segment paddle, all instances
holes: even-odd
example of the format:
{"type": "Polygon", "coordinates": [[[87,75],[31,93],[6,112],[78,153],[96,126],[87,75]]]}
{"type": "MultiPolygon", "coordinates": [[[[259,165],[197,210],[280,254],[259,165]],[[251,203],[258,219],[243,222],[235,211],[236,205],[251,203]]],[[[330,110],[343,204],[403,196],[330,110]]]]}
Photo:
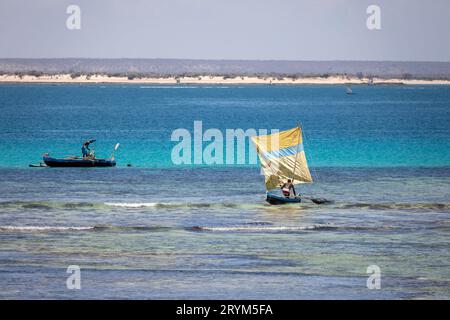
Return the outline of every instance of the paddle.
{"type": "Polygon", "coordinates": [[[46,163],[42,163],[42,162],[36,165],[37,164],[29,164],[29,167],[46,167],[48,166],[44,164],[46,163]]]}
{"type": "Polygon", "coordinates": [[[115,151],[117,151],[120,145],[120,143],[117,143],[115,146],[113,151],[111,155],[111,159],[114,160],[114,155],[115,151]]]}

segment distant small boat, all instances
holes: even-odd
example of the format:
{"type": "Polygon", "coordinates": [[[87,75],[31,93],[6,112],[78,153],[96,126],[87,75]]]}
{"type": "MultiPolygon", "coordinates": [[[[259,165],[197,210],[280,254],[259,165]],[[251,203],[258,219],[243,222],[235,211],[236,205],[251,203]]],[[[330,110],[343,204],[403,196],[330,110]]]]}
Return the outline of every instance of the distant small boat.
{"type": "Polygon", "coordinates": [[[346,90],[346,94],[350,95],[353,94],[354,94],[351,88],[349,87],[347,87],[346,90]]]}
{"type": "Polygon", "coordinates": [[[95,158],[93,151],[89,155],[89,157],[69,156],[62,158],[53,158],[47,153],[43,155],[43,160],[45,164],[49,167],[111,167],[116,166],[116,163],[114,153],[119,148],[120,144],[118,142],[115,146],[110,158],[106,159],[95,158]]]}
{"type": "Polygon", "coordinates": [[[90,159],[84,159],[80,157],[64,158],[54,158],[47,155],[43,155],[43,160],[46,165],[50,167],[109,167],[116,166],[116,163],[114,159],[96,159],[98,158],[90,159]]]}

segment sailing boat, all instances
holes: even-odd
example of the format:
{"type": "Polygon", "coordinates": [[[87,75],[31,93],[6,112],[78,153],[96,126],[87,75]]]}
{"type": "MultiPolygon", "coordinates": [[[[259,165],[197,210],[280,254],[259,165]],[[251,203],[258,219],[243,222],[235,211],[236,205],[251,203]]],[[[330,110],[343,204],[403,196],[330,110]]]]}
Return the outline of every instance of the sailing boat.
{"type": "Polygon", "coordinates": [[[265,176],[266,194],[266,201],[272,204],[299,203],[302,201],[301,197],[287,197],[276,195],[272,191],[278,188],[290,178],[294,184],[307,183],[313,183],[312,178],[308,166],[303,145],[302,130],[299,125],[295,128],[269,135],[252,137],[252,141],[256,146],[262,170],[265,176]]]}
{"type": "Polygon", "coordinates": [[[350,95],[354,93],[353,92],[352,90],[348,85],[346,89],[346,94],[350,95]]]}

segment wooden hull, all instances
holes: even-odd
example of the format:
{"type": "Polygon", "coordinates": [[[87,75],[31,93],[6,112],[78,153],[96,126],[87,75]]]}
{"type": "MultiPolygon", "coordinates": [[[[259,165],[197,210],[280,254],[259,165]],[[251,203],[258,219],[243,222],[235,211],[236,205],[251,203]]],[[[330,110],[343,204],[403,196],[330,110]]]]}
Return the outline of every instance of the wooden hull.
{"type": "Polygon", "coordinates": [[[302,202],[300,197],[292,198],[287,198],[283,196],[274,195],[274,194],[267,193],[266,197],[266,201],[271,204],[275,205],[288,204],[296,203],[300,203],[302,202]]]}
{"type": "Polygon", "coordinates": [[[116,165],[115,160],[107,159],[95,159],[91,160],[83,159],[60,159],[49,157],[43,157],[43,160],[46,165],[50,167],[111,167],[116,165]]]}

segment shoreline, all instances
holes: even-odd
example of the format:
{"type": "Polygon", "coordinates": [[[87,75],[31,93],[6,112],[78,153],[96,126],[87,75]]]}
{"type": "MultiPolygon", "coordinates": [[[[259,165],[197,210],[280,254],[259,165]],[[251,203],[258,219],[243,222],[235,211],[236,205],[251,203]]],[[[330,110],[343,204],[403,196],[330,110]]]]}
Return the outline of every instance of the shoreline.
{"type": "Polygon", "coordinates": [[[84,75],[72,78],[71,74],[56,74],[54,75],[44,75],[40,76],[28,75],[21,76],[15,75],[0,75],[0,83],[55,83],[78,84],[167,84],[173,85],[178,84],[223,85],[270,84],[305,85],[317,84],[336,85],[365,85],[369,84],[378,85],[450,85],[450,80],[432,80],[410,79],[401,79],[361,78],[345,76],[315,77],[301,77],[296,79],[290,78],[246,76],[237,76],[232,78],[221,76],[200,76],[194,77],[190,76],[178,77],[174,76],[166,77],[146,77],[130,79],[125,77],[102,75],[94,75],[90,76],[84,75]]]}

